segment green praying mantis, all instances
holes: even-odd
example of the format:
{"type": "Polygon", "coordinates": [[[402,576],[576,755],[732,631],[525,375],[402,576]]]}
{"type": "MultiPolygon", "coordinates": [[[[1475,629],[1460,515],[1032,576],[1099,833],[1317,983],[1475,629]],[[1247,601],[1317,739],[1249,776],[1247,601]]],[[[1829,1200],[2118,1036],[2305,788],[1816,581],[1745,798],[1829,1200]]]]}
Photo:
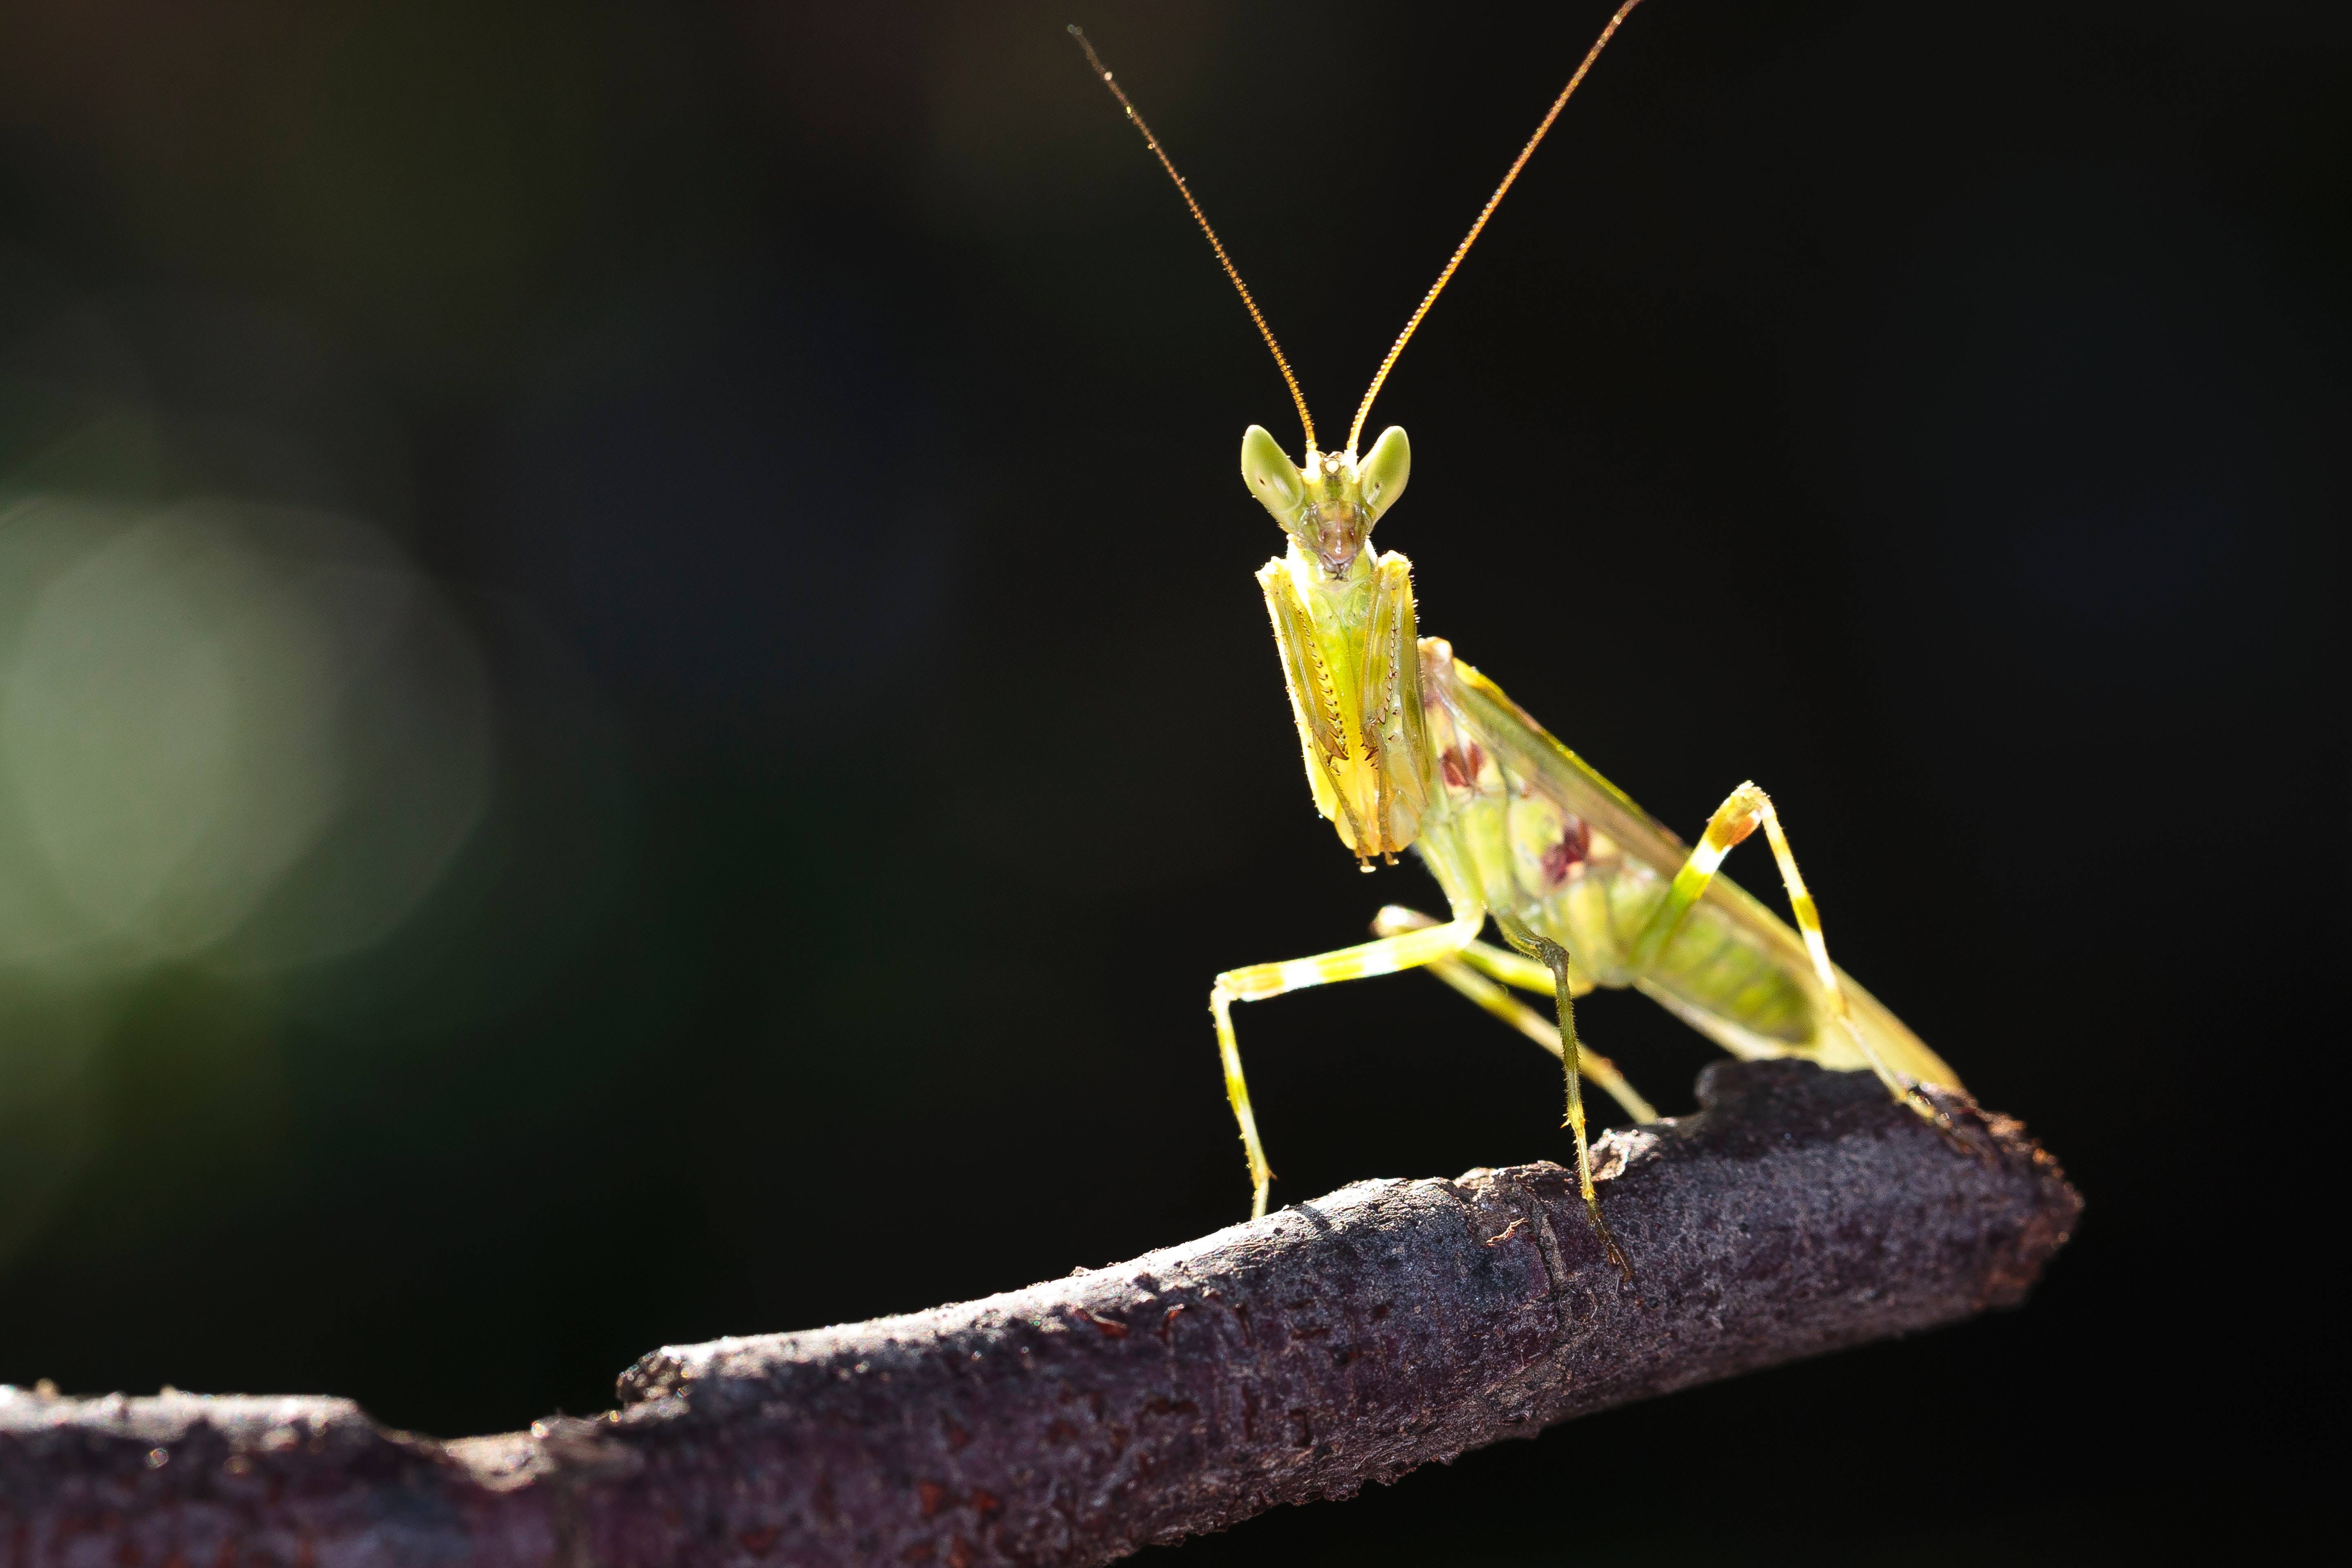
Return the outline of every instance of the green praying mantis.
{"type": "Polygon", "coordinates": [[[1871,1070],[1897,1100],[1952,1131],[1926,1089],[1962,1089],[1955,1073],[1889,1010],[1832,963],[1820,919],[1771,799],[1751,782],[1731,791],[1691,848],[1564,745],[1441,638],[1418,635],[1410,561],[1370,546],[1370,531],[1406,490],[1412,457],[1405,431],[1391,426],[1359,455],[1369,411],[1403,348],[1601,53],[1641,0],[1623,0],[1392,344],[1360,404],[1342,451],[1322,451],[1296,376],[1240,274],[1167,153],[1077,26],[1068,30],[1180,192],[1281,371],[1304,429],[1305,463],[1294,463],[1264,426],[1249,426],[1240,450],[1244,480],[1287,536],[1287,551],[1258,571],[1315,803],[1365,871],[1412,848],[1437,880],[1449,908],[1444,921],[1393,904],[1379,911],[1369,943],[1219,973],[1209,999],[1227,1093],[1245,1152],[1255,1217],[1265,1215],[1272,1179],[1239,1056],[1232,1007],[1319,985],[1422,967],[1561,1059],[1580,1194],[1602,1247],[1629,1279],[1632,1269],[1606,1222],[1591,1174],[1580,1081],[1589,1077],[1639,1121],[1657,1116],[1610,1062],[1579,1042],[1572,1000],[1598,986],[1637,988],[1738,1058],[1798,1057],[1834,1070],[1871,1070]],[[1726,854],[1761,826],[1790,903],[1795,929],[1717,872],[1726,854]],[[1556,1023],[1516,1000],[1512,987],[1551,998],[1556,1023]],[[1507,947],[1479,940],[1491,918],[1507,947]]]}

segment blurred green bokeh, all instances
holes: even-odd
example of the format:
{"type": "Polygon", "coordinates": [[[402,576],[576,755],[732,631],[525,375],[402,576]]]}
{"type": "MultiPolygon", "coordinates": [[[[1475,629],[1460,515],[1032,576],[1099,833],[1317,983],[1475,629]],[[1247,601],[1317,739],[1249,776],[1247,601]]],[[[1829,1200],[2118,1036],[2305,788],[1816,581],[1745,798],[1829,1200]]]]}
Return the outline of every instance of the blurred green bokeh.
{"type": "Polygon", "coordinates": [[[169,507],[36,494],[0,509],[0,947],[17,1019],[0,1089],[0,1141],[16,1178],[0,1184],[0,1258],[37,1234],[45,1214],[109,1132],[151,1152],[155,1128],[106,1128],[91,1056],[94,1042],[159,1003],[169,1048],[133,1075],[133,1090],[176,1107],[203,1142],[245,1144],[244,1160],[284,1132],[285,1093],[267,1047],[193,1000],[184,1012],[152,987],[168,974],[268,1012],[269,979],[375,947],[438,883],[484,816],[491,782],[489,695],[479,655],[446,600],[378,532],[330,515],[221,502],[169,507]]]}

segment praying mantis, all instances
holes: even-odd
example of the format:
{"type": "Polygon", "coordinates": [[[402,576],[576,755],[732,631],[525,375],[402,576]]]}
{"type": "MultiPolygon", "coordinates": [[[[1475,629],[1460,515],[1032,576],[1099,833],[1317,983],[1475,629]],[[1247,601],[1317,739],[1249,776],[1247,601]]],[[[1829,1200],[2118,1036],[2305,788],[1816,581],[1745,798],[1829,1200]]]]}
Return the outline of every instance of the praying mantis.
{"type": "Polygon", "coordinates": [[[1370,546],[1370,532],[1405,491],[1412,460],[1405,431],[1391,426],[1359,452],[1370,407],[1409,340],[1590,69],[1640,0],[1624,0],[1584,57],[1388,352],[1358,407],[1342,450],[1322,451],[1299,383],[1254,299],[1181,174],[1080,29],[1068,31],[1181,195],[1281,372],[1304,430],[1305,462],[1295,464],[1265,428],[1249,426],[1240,449],[1244,480],[1287,536],[1287,550],[1258,571],[1314,803],[1366,872],[1410,848],[1437,880],[1449,910],[1444,921],[1394,904],[1380,910],[1371,942],[1217,974],[1209,997],[1214,1033],[1253,1188],[1253,1218],[1265,1215],[1272,1177],[1243,1072],[1232,1007],[1311,987],[1423,968],[1561,1059],[1580,1193],[1602,1248],[1629,1280],[1632,1268],[1607,1224],[1592,1176],[1580,1083],[1589,1077],[1640,1122],[1657,1117],[1612,1064],[1579,1041],[1572,1000],[1598,986],[1636,988],[1738,1058],[1801,1058],[1837,1071],[1871,1070],[1896,1099],[1952,1134],[1951,1121],[1924,1090],[1964,1091],[1955,1073],[1893,1014],[1831,962],[1821,920],[1772,800],[1751,781],[1732,790],[1689,848],[1436,637],[1418,635],[1410,561],[1370,546]],[[1760,826],[1779,869],[1796,929],[1717,872],[1726,856],[1760,826]],[[1513,987],[1552,999],[1552,1020],[1515,999],[1513,987]],[[1479,940],[1491,918],[1507,947],[1479,940]]]}

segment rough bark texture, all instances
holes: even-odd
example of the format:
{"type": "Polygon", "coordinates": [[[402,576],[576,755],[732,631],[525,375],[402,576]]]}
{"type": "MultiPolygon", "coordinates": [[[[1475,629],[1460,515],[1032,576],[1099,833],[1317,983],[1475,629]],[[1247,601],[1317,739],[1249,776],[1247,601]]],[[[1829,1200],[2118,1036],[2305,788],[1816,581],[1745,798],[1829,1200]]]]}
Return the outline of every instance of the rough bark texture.
{"type": "Polygon", "coordinates": [[[1606,1209],[1637,1273],[1630,1286],[1607,1263],[1588,1227],[1571,1175],[1551,1164],[1469,1173],[1458,1180],[1373,1181],[1132,1262],[966,1304],[845,1327],[662,1349],[623,1374],[620,1408],[599,1419],[551,1418],[518,1434],[441,1443],[381,1429],[347,1400],[184,1396],[79,1400],[0,1388],[0,1561],[7,1564],[258,1563],[1090,1564],[1237,1521],[1277,1503],[1343,1497],[1423,1464],[1611,1405],[2019,1302],[2074,1225],[2081,1201],[2016,1122],[1952,1108],[1980,1150],[1963,1153],[1868,1079],[1778,1062],[1709,1068],[1697,1116],[1607,1135],[1597,1147],[1606,1209]]]}

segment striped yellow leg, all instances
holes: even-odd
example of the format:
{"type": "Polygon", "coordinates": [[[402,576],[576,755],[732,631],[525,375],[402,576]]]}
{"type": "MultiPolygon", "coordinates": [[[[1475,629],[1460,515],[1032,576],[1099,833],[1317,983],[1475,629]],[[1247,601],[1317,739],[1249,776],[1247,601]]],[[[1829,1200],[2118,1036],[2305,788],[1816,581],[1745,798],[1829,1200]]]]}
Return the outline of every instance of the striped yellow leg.
{"type": "Polygon", "coordinates": [[[1263,1000],[1308,987],[1400,972],[1450,957],[1475,937],[1485,919],[1485,911],[1474,906],[1456,909],[1451,921],[1306,958],[1248,966],[1217,975],[1209,1002],[1219,1044],[1229,1100],[1239,1126],[1254,1190],[1253,1218],[1264,1216],[1272,1178],[1251,1107],[1230,1012],[1233,1002],[1263,1000]]]}
{"type": "Polygon", "coordinates": [[[1809,892],[1771,800],[1753,781],[1736,787],[1713,815],[1701,839],[1675,877],[1666,896],[1632,943],[1628,967],[1642,973],[1656,960],[1703,894],[1728,852],[1762,826],[1775,858],[1804,945],[1831,1015],[1894,1097],[1932,1121],[1946,1125],[1948,1118],[1921,1093],[1918,1082],[1893,1069],[1853,1020],[1844,991],[1829,956],[1817,907],[1809,892]]]}
{"type": "MultiPolygon", "coordinates": [[[[1465,944],[1460,957],[1434,959],[1425,966],[1428,973],[1528,1038],[1555,1058],[1564,1058],[1559,1025],[1516,1000],[1496,979],[1549,995],[1555,988],[1549,971],[1536,962],[1476,941],[1465,944]]],[[[1580,1068],[1582,1074],[1605,1091],[1638,1123],[1658,1120],[1658,1111],[1629,1084],[1612,1062],[1580,1041],[1580,1068]]],[[[1425,914],[1394,905],[1383,907],[1375,920],[1372,930],[1382,935],[1433,927],[1440,923],[1425,914]]],[[[1581,995],[1591,988],[1588,982],[1574,982],[1571,993],[1581,995]]]]}

